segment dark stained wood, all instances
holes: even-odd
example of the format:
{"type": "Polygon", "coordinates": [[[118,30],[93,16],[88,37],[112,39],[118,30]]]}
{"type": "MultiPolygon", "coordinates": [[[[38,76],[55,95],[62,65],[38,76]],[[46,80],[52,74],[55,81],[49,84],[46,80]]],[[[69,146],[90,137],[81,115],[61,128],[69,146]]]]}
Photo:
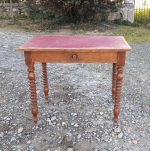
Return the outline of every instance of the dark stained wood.
{"type": "Polygon", "coordinates": [[[33,61],[32,63],[31,52],[24,52],[25,60],[25,62],[28,68],[28,72],[29,86],[30,90],[31,102],[31,108],[33,117],[35,124],[36,125],[37,125],[38,117],[38,109],[37,100],[36,87],[35,78],[34,67],[34,63],[33,61]]]}
{"type": "Polygon", "coordinates": [[[46,63],[42,63],[42,66],[43,78],[44,92],[46,102],[48,103],[48,91],[49,93],[48,84],[47,71],[47,64],[46,63]]]}
{"type": "Polygon", "coordinates": [[[38,110],[37,99],[36,88],[34,68],[34,62],[38,62],[42,63],[43,81],[45,98],[48,102],[48,93],[49,89],[48,89],[47,66],[46,66],[48,62],[55,63],[109,63],[113,63],[112,84],[112,95],[114,102],[114,123],[118,123],[118,119],[120,111],[121,91],[122,87],[123,73],[123,68],[125,64],[126,54],[127,51],[132,50],[128,44],[123,37],[109,36],[49,36],[43,35],[45,36],[37,36],[32,39],[28,42],[19,48],[18,50],[24,51],[25,62],[28,68],[28,76],[30,88],[31,98],[31,105],[33,117],[35,124],[37,124],[38,118],[38,110]]]}
{"type": "Polygon", "coordinates": [[[112,78],[112,98],[114,102],[115,99],[116,87],[117,73],[117,63],[113,63],[113,67],[112,78]]]}

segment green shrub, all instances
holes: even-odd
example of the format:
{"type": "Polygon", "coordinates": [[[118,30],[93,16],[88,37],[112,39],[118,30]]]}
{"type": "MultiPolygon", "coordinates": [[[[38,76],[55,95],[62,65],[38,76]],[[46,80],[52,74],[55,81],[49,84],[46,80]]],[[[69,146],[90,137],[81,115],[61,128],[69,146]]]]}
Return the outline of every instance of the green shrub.
{"type": "Polygon", "coordinates": [[[122,25],[131,26],[135,27],[139,27],[140,25],[140,24],[136,22],[132,23],[126,20],[118,19],[114,21],[115,24],[122,25]]]}
{"type": "Polygon", "coordinates": [[[99,13],[104,13],[107,9],[110,10],[117,10],[118,6],[121,5],[123,0],[116,0],[115,2],[111,2],[111,0],[107,0],[107,4],[105,0],[39,0],[37,4],[35,0],[28,0],[26,3],[26,9],[28,13],[30,18],[35,19],[50,19],[52,18],[57,20],[57,21],[69,23],[77,23],[82,21],[82,22],[94,20],[95,19],[95,15],[99,13]]]}

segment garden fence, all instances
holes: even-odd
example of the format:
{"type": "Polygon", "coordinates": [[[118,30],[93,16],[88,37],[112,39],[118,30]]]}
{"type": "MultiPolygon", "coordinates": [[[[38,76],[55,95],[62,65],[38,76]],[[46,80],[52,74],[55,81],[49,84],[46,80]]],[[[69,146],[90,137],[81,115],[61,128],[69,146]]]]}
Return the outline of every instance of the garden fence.
{"type": "Polygon", "coordinates": [[[146,22],[150,21],[150,0],[135,0],[135,21],[138,22],[146,22]]]}

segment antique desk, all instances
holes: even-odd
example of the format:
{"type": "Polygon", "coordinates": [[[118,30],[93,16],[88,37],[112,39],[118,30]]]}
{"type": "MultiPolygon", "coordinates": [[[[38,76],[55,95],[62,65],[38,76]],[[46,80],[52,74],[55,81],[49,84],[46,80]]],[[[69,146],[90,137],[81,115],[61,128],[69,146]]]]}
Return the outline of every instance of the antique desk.
{"type": "Polygon", "coordinates": [[[48,89],[47,66],[46,66],[48,62],[53,63],[113,63],[112,82],[112,96],[114,103],[114,123],[117,123],[120,110],[120,106],[121,92],[123,76],[123,68],[125,64],[126,52],[132,50],[128,44],[123,37],[117,36],[60,36],[40,35],[34,37],[18,49],[17,50],[24,52],[25,62],[27,66],[28,70],[28,75],[31,97],[31,107],[34,121],[37,126],[38,119],[38,109],[35,78],[34,67],[35,62],[41,62],[43,75],[44,91],[46,102],[48,102],[48,93],[49,89],[48,89]]]}

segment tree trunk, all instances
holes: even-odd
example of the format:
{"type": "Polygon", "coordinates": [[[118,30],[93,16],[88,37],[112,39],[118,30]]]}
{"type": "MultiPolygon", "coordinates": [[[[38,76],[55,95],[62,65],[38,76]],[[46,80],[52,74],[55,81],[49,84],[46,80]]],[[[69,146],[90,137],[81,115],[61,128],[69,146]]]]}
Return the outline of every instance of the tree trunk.
{"type": "Polygon", "coordinates": [[[13,5],[12,0],[10,0],[10,12],[12,21],[14,24],[14,18],[13,9],[13,5]]]}

